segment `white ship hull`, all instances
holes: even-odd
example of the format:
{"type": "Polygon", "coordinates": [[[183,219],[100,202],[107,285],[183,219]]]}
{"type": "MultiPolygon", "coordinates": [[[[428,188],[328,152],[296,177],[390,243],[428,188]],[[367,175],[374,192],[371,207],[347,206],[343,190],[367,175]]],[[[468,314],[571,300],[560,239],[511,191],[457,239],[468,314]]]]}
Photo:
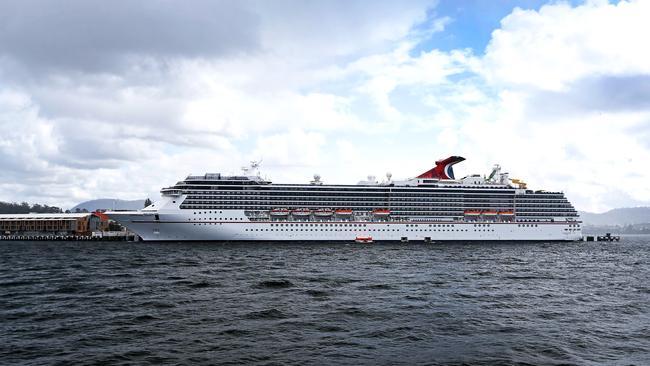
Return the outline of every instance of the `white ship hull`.
{"type": "Polygon", "coordinates": [[[252,222],[245,216],[242,210],[225,211],[221,214],[202,214],[196,211],[176,213],[158,213],[141,211],[123,212],[109,212],[109,216],[141,237],[144,241],[338,241],[353,242],[356,237],[372,237],[374,241],[511,241],[573,241],[581,239],[582,233],[577,222],[515,223],[498,222],[486,223],[456,222],[349,222],[335,221],[313,222],[279,220],[252,222]]]}

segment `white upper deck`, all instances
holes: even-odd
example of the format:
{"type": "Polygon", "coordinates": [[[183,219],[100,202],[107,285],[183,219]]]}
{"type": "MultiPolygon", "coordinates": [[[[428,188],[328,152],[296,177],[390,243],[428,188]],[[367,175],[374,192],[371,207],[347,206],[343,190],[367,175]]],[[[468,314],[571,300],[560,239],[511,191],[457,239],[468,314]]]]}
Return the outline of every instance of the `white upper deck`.
{"type": "MultiPolygon", "coordinates": [[[[380,182],[373,176],[368,176],[367,180],[359,181],[355,186],[372,187],[427,187],[472,188],[507,188],[514,189],[518,193],[524,193],[526,189],[526,183],[516,179],[510,179],[508,173],[502,173],[499,164],[494,166],[489,176],[471,175],[455,180],[451,166],[465,159],[461,157],[455,156],[436,162],[436,167],[416,177],[403,180],[394,180],[389,172],[385,179],[380,182]]],[[[271,182],[261,177],[259,170],[260,163],[253,161],[250,166],[241,168],[244,174],[240,175],[224,175],[220,173],[208,173],[201,175],[190,175],[184,180],[177,183],[174,187],[164,188],[161,193],[167,196],[177,196],[181,194],[183,186],[197,184],[253,184],[262,185],[271,184],[271,182]]],[[[314,179],[308,183],[312,186],[323,186],[320,176],[314,174],[314,179]]]]}

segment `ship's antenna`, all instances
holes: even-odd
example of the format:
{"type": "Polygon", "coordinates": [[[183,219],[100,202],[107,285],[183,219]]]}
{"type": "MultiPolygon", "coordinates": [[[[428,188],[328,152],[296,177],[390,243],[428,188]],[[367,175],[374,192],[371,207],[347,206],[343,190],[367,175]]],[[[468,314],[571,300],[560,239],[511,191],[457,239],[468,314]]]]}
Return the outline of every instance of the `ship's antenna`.
{"type": "Polygon", "coordinates": [[[258,178],[260,175],[259,167],[260,167],[263,160],[261,157],[258,161],[251,161],[251,170],[256,171],[257,173],[258,178]]]}
{"type": "Polygon", "coordinates": [[[258,168],[259,168],[262,162],[262,159],[261,159],[257,161],[251,160],[249,166],[243,166],[241,169],[244,173],[245,176],[253,175],[260,176],[260,172],[258,168]]]}

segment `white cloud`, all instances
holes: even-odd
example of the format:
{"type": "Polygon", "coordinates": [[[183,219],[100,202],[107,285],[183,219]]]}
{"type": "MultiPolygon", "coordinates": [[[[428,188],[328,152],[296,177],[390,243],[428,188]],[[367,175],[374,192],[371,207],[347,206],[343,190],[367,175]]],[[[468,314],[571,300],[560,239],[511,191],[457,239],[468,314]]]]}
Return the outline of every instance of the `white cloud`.
{"type": "MultiPolygon", "coordinates": [[[[168,7],[145,21],[133,15],[130,2],[118,2],[98,20],[86,4],[75,4],[68,23],[56,24],[61,28],[49,38],[56,47],[47,49],[48,57],[43,57],[32,45],[52,30],[52,8],[46,5],[36,8],[16,2],[3,5],[4,12],[12,15],[12,28],[0,28],[0,82],[4,86],[0,100],[0,123],[4,132],[0,137],[0,165],[5,172],[0,179],[0,199],[33,201],[70,206],[83,199],[106,196],[134,198],[155,194],[162,185],[171,184],[189,172],[214,171],[236,171],[250,156],[265,155],[265,160],[278,163],[278,171],[291,160],[300,164],[316,164],[325,156],[327,135],[343,130],[360,132],[369,125],[350,111],[349,96],[320,88],[323,80],[338,79],[341,71],[336,62],[390,47],[392,41],[402,39],[414,25],[424,20],[432,1],[417,1],[406,5],[390,2],[376,3],[369,9],[359,1],[322,4],[297,2],[272,3],[251,1],[225,7],[220,2],[207,2],[184,11],[171,21],[195,22],[182,32],[156,31],[156,41],[145,41],[151,35],[141,29],[158,29],[175,17],[168,7]],[[92,32],[79,32],[80,18],[97,19],[92,32]],[[220,25],[205,15],[216,12],[229,20],[220,25]],[[33,27],[27,21],[27,12],[43,20],[33,27]],[[206,43],[196,32],[200,27],[212,41],[206,43]],[[111,28],[114,20],[124,24],[119,31],[111,28]],[[93,47],[74,48],[91,43],[93,47]],[[59,37],[71,33],[75,37],[59,37]]],[[[286,179],[295,179],[303,173],[293,171],[286,179]]],[[[149,5],[132,5],[141,11],[149,5]]]]}
{"type": "Polygon", "coordinates": [[[557,2],[537,10],[514,10],[494,32],[484,56],[468,49],[413,52],[424,37],[437,37],[452,20],[445,17],[430,19],[431,2],[381,2],[370,7],[364,2],[339,3],[249,2],[233,10],[254,24],[255,34],[244,33],[247,52],[225,52],[201,49],[190,56],[172,50],[122,57],[120,67],[60,69],[35,77],[18,51],[0,57],[0,124],[5,132],[0,137],[0,166],[5,173],[0,180],[0,199],[29,201],[70,206],[84,199],[112,196],[128,199],[155,195],[159,189],[189,174],[210,171],[236,172],[249,160],[263,158],[263,173],[275,181],[305,182],[318,172],[326,182],[353,183],[371,174],[382,179],[388,170],[397,179],[417,175],[439,158],[458,153],[469,159],[455,168],[457,175],[487,172],[493,163],[500,162],[512,175],[530,182],[532,187],[565,191],[580,209],[602,210],[620,205],[650,204],[646,163],[650,158],[650,145],[642,136],[650,136],[650,88],[650,55],[643,38],[649,30],[650,3],[641,1],[592,2],[576,7],[557,2]]]}
{"type": "MultiPolygon", "coordinates": [[[[650,156],[650,151],[630,133],[630,129],[650,125],[650,108],[637,100],[648,100],[648,87],[640,87],[650,73],[650,53],[644,45],[644,34],[650,33],[650,25],[646,20],[650,13],[650,3],[643,1],[622,1],[617,4],[590,2],[575,8],[563,3],[543,6],[539,11],[515,10],[503,20],[501,29],[495,31],[484,58],[482,74],[493,87],[501,89],[500,110],[508,116],[504,124],[500,113],[494,116],[494,133],[482,137],[496,139],[500,136],[508,136],[507,144],[514,148],[509,153],[520,156],[512,166],[533,180],[536,186],[565,190],[581,209],[600,211],[618,205],[610,197],[629,197],[624,204],[650,204],[650,192],[646,183],[649,177],[642,167],[650,156]]],[[[501,153],[508,157],[507,149],[500,148],[501,153]]]]}
{"type": "MultiPolygon", "coordinates": [[[[511,173],[530,182],[535,189],[564,190],[580,209],[599,211],[616,206],[617,200],[626,204],[650,204],[650,192],[646,183],[649,177],[641,163],[650,159],[649,145],[629,132],[635,130],[648,130],[650,123],[649,91],[646,84],[650,54],[642,45],[650,9],[647,2],[621,2],[616,5],[592,2],[575,8],[563,3],[543,6],[539,11],[516,9],[502,21],[502,29],[496,30],[484,56],[477,56],[466,50],[439,51],[435,50],[417,55],[410,55],[412,44],[406,41],[392,52],[362,58],[348,67],[365,75],[356,92],[373,100],[389,127],[386,132],[420,141],[408,127],[432,135],[428,142],[435,145],[441,157],[451,152],[464,154],[470,160],[457,170],[472,173],[486,171],[493,162],[502,162],[511,173]],[[404,87],[409,91],[410,104],[399,108],[390,95],[404,87]]],[[[402,153],[409,150],[401,145],[402,153]]]]}
{"type": "Polygon", "coordinates": [[[580,6],[572,7],[565,3],[560,3],[543,6],[539,11],[516,9],[501,21],[501,28],[494,31],[485,56],[485,73],[491,82],[552,90],[562,90],[568,83],[588,76],[599,75],[633,75],[650,73],[650,50],[642,45],[647,43],[646,35],[650,33],[650,24],[647,20],[650,13],[650,2],[642,1],[621,1],[616,4],[610,4],[606,1],[592,1],[580,6]]]}

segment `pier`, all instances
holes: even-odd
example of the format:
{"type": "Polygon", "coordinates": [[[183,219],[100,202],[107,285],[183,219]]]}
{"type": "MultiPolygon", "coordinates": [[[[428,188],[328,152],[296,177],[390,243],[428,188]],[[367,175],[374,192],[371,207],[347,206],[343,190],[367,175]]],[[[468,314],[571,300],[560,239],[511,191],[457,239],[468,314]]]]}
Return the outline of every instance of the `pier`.
{"type": "Polygon", "coordinates": [[[620,241],[620,236],[612,236],[611,233],[607,233],[603,236],[593,235],[589,235],[583,236],[583,241],[597,241],[612,242],[616,241],[616,242],[620,241]]]}
{"type": "Polygon", "coordinates": [[[120,231],[110,228],[108,217],[99,211],[91,213],[48,213],[42,214],[38,213],[24,214],[0,214],[0,241],[139,241],[140,237],[133,233],[126,230],[120,231]]]}
{"type": "MultiPolygon", "coordinates": [[[[118,235],[111,233],[113,235],[0,235],[0,241],[139,241],[140,239],[137,235],[130,233],[119,233],[122,235],[118,235]]],[[[107,234],[106,232],[101,234],[107,234]]]]}

